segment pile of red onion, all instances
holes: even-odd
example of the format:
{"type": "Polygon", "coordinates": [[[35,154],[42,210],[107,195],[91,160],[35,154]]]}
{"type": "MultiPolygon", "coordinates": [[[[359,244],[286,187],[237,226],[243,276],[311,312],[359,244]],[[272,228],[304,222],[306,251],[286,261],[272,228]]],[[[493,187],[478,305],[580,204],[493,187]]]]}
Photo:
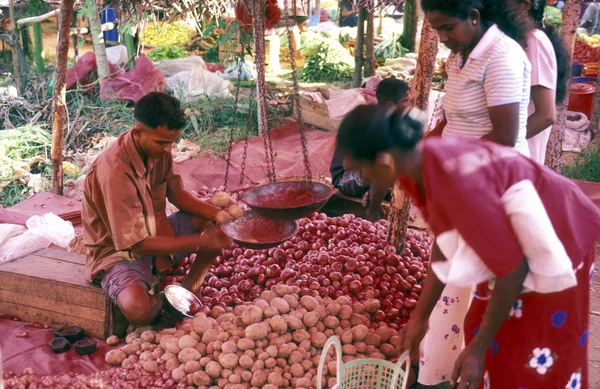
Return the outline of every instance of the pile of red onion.
{"type": "MultiPolygon", "coordinates": [[[[301,287],[301,295],[315,295],[334,298],[345,295],[361,303],[371,298],[379,299],[382,308],[374,315],[377,320],[388,323],[391,328],[397,329],[407,322],[411,310],[415,307],[426,276],[432,239],[423,232],[409,229],[403,256],[396,252],[395,247],[387,243],[388,221],[373,223],[348,215],[341,217],[330,218],[323,214],[315,214],[308,218],[299,220],[300,229],[297,235],[277,248],[260,251],[236,247],[232,250],[224,250],[221,256],[217,257],[207,276],[202,290],[204,310],[208,311],[214,306],[235,306],[258,298],[261,292],[280,283],[301,287]]],[[[169,272],[164,284],[181,282],[193,262],[193,258],[183,260],[169,272]]]]}

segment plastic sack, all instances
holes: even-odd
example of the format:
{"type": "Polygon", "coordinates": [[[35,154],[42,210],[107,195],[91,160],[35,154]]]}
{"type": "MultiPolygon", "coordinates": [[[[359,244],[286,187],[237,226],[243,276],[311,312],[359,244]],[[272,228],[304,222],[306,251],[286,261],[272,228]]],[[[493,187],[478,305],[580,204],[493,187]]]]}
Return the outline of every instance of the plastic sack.
{"type": "Polygon", "coordinates": [[[579,153],[587,147],[591,140],[591,134],[589,130],[590,122],[586,115],[581,113],[567,111],[568,119],[565,127],[562,148],[563,151],[570,152],[579,153]]]}
{"type": "Polygon", "coordinates": [[[122,45],[116,45],[118,46],[108,47],[106,49],[107,58],[109,62],[119,68],[123,67],[127,64],[129,59],[127,50],[126,46],[122,45]]]}
{"type": "Polygon", "coordinates": [[[164,92],[165,88],[165,77],[161,71],[157,69],[149,58],[145,55],[141,55],[136,59],[136,64],[134,69],[106,80],[101,84],[100,91],[100,96],[102,100],[117,99],[123,101],[131,101],[135,103],[144,96],[151,92],[164,92]]]}
{"type": "Polygon", "coordinates": [[[352,89],[339,92],[331,92],[330,98],[325,102],[328,108],[330,118],[334,120],[341,120],[351,111],[358,106],[361,105],[367,104],[367,102],[360,91],[356,89],[352,89]]]}
{"type": "Polygon", "coordinates": [[[0,264],[17,259],[46,248],[53,244],[66,248],[75,237],[75,232],[72,224],[51,213],[40,216],[33,216],[26,221],[28,230],[24,233],[8,240],[5,244],[0,247],[0,264]]]}
{"type": "Polygon", "coordinates": [[[219,72],[215,73],[225,80],[233,80],[237,81],[239,79],[242,81],[253,81],[256,77],[256,69],[254,64],[246,60],[242,62],[237,58],[223,73],[219,72]]]}
{"type": "MultiPolygon", "coordinates": [[[[68,90],[77,86],[78,84],[84,87],[90,87],[97,78],[93,73],[96,72],[96,55],[92,52],[88,52],[78,59],[74,65],[67,70],[67,74],[66,89],[68,90]]],[[[109,61],[109,68],[110,74],[116,74],[120,70],[109,61]]]]}
{"type": "Polygon", "coordinates": [[[205,61],[201,57],[197,56],[190,56],[188,57],[170,60],[165,60],[160,62],[156,64],[156,68],[160,70],[166,77],[170,77],[181,72],[192,71],[202,68],[206,68],[205,61]]]}
{"type": "Polygon", "coordinates": [[[166,79],[167,88],[174,91],[177,96],[187,102],[192,101],[197,98],[203,96],[227,98],[232,96],[229,89],[231,85],[229,81],[223,79],[217,75],[203,68],[201,68],[191,71],[186,71],[178,73],[166,79]]]}
{"type": "Polygon", "coordinates": [[[9,240],[23,233],[27,230],[24,226],[13,224],[0,224],[0,248],[9,240]]]}

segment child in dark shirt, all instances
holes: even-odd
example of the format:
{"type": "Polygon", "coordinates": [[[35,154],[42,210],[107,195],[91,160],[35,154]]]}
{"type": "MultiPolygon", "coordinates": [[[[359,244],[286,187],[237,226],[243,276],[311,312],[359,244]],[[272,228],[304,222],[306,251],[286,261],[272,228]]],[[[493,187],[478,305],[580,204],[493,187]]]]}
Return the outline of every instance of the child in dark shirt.
{"type": "MultiPolygon", "coordinates": [[[[371,221],[376,221],[381,219],[381,203],[389,192],[389,188],[382,189],[378,188],[371,188],[369,183],[360,176],[360,172],[352,169],[344,164],[344,160],[339,148],[336,148],[330,167],[330,171],[333,185],[339,189],[341,193],[347,196],[358,198],[366,198],[367,208],[367,219],[371,221]]],[[[408,105],[408,97],[409,85],[404,81],[392,78],[389,78],[381,81],[377,87],[376,93],[377,101],[380,106],[396,106],[402,109],[408,105]]]]}

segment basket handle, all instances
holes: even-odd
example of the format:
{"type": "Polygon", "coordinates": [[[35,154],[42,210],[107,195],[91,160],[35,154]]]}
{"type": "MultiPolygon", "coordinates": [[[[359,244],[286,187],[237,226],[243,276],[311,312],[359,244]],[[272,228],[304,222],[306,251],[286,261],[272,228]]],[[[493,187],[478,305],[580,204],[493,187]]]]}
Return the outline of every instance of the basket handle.
{"type": "Polygon", "coordinates": [[[317,374],[317,389],[322,389],[322,374],[326,356],[329,348],[333,345],[335,349],[337,356],[336,371],[336,375],[338,382],[341,376],[342,364],[342,348],[340,340],[337,336],[333,336],[328,339],[323,348],[319,363],[317,374]]]}
{"type": "Polygon", "coordinates": [[[392,378],[391,382],[390,389],[396,389],[399,376],[405,363],[406,368],[406,372],[401,389],[407,389],[408,383],[408,377],[410,372],[411,366],[410,351],[405,351],[400,357],[396,365],[392,378]]]}

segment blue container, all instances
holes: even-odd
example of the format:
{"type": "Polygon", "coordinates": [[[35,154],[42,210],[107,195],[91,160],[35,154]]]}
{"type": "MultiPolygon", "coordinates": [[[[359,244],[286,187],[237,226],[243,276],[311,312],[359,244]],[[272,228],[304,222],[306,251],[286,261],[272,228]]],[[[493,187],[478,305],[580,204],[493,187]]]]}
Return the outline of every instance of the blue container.
{"type": "Polygon", "coordinates": [[[596,84],[597,80],[597,78],[593,77],[576,77],[572,78],[572,83],[591,83],[596,84]]]}
{"type": "Polygon", "coordinates": [[[584,64],[578,63],[573,63],[572,68],[572,76],[574,77],[580,77],[584,67],[584,64]]]}

